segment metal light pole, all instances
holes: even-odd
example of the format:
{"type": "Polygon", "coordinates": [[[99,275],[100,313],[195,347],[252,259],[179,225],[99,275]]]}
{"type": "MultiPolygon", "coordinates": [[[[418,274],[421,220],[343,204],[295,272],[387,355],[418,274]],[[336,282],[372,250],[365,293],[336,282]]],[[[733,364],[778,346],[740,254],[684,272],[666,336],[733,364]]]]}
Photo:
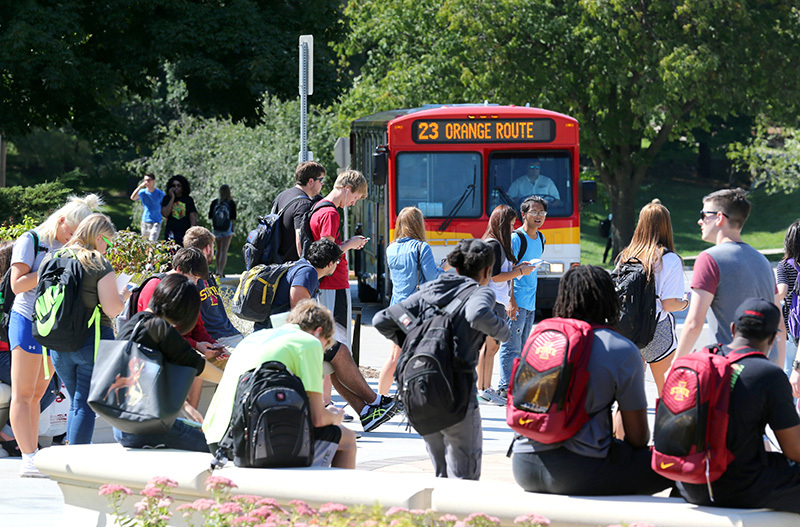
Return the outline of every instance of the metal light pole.
{"type": "Polygon", "coordinates": [[[308,114],[307,114],[308,96],[313,94],[313,35],[301,35],[299,41],[299,90],[301,101],[300,145],[299,161],[304,162],[309,160],[307,129],[308,114]]]}

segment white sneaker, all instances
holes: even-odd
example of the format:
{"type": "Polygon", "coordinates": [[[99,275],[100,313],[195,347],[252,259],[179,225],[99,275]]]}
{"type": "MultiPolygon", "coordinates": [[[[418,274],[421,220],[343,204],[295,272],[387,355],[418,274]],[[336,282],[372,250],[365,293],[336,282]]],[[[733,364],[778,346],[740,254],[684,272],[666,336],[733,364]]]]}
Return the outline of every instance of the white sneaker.
{"type": "Polygon", "coordinates": [[[49,476],[39,471],[36,467],[33,461],[33,456],[28,457],[23,455],[22,460],[20,466],[20,477],[29,478],[48,478],[49,476]]]}
{"type": "Polygon", "coordinates": [[[493,388],[489,387],[479,392],[479,396],[483,399],[487,401],[491,404],[502,406],[506,406],[506,400],[499,395],[497,393],[493,388]]]}

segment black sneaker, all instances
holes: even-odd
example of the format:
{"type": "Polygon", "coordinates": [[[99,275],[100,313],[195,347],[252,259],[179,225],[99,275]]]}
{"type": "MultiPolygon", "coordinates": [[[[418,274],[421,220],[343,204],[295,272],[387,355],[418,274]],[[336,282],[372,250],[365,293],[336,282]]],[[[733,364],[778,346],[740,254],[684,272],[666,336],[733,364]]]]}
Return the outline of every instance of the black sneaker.
{"type": "Polygon", "coordinates": [[[504,401],[507,401],[507,388],[499,388],[495,391],[495,395],[497,396],[504,401]]]}
{"type": "Polygon", "coordinates": [[[397,399],[382,395],[378,405],[369,405],[366,414],[361,417],[361,423],[365,432],[370,432],[393,417],[397,408],[397,399]]]}

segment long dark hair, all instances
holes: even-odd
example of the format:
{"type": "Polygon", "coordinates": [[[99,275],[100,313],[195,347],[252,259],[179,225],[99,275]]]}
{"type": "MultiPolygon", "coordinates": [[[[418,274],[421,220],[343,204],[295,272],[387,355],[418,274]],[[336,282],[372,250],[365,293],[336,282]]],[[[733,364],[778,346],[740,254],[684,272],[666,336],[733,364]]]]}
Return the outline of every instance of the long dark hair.
{"type": "Polygon", "coordinates": [[[175,327],[177,331],[183,335],[188,333],[194,328],[199,314],[201,301],[196,285],[187,277],[177,273],[173,273],[165,276],[158,284],[155,289],[148,305],[149,309],[156,315],[166,320],[175,327]]]}
{"type": "Polygon", "coordinates": [[[517,214],[512,208],[504,204],[495,207],[490,217],[486,231],[482,237],[483,241],[489,238],[497,239],[502,247],[507,259],[516,265],[517,261],[512,249],[510,227],[514,224],[517,218],[517,214]]]}
{"type": "Polygon", "coordinates": [[[178,181],[181,185],[182,189],[182,196],[189,196],[191,192],[190,184],[186,177],[182,175],[174,175],[169,178],[166,187],[168,192],[174,181],[178,181]]]}
{"type": "Polygon", "coordinates": [[[617,324],[619,316],[619,303],[614,284],[609,273],[599,266],[582,265],[569,269],[560,280],[553,310],[554,317],[578,319],[592,323],[613,326],[617,324]]]}
{"type": "Polygon", "coordinates": [[[800,219],[798,219],[789,226],[786,233],[784,243],[784,260],[788,260],[789,258],[793,258],[797,264],[797,262],[800,255],[800,219]]]}

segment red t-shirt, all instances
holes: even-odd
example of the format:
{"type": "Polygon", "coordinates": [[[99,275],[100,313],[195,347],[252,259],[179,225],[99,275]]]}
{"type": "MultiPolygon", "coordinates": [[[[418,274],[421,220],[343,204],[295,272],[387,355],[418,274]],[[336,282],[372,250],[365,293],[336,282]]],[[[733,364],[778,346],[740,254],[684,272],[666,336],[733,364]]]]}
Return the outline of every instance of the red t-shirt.
{"type": "MultiPolygon", "coordinates": [[[[340,245],[342,242],[339,232],[340,222],[340,216],[336,207],[329,207],[327,206],[320,209],[313,214],[310,221],[310,226],[315,242],[326,236],[333,236],[335,243],[340,245]]],[[[346,254],[343,254],[341,259],[334,272],[331,276],[324,277],[320,281],[320,289],[331,290],[349,289],[349,275],[346,254]]]]}
{"type": "MultiPolygon", "coordinates": [[[[196,350],[198,342],[207,342],[213,344],[217,342],[210,336],[206,330],[200,314],[198,312],[198,318],[195,326],[192,331],[187,334],[182,335],[189,343],[196,350]]],[[[140,293],[137,304],[137,312],[144,311],[148,306],[155,289],[161,280],[157,277],[147,282],[140,293]]]]}

